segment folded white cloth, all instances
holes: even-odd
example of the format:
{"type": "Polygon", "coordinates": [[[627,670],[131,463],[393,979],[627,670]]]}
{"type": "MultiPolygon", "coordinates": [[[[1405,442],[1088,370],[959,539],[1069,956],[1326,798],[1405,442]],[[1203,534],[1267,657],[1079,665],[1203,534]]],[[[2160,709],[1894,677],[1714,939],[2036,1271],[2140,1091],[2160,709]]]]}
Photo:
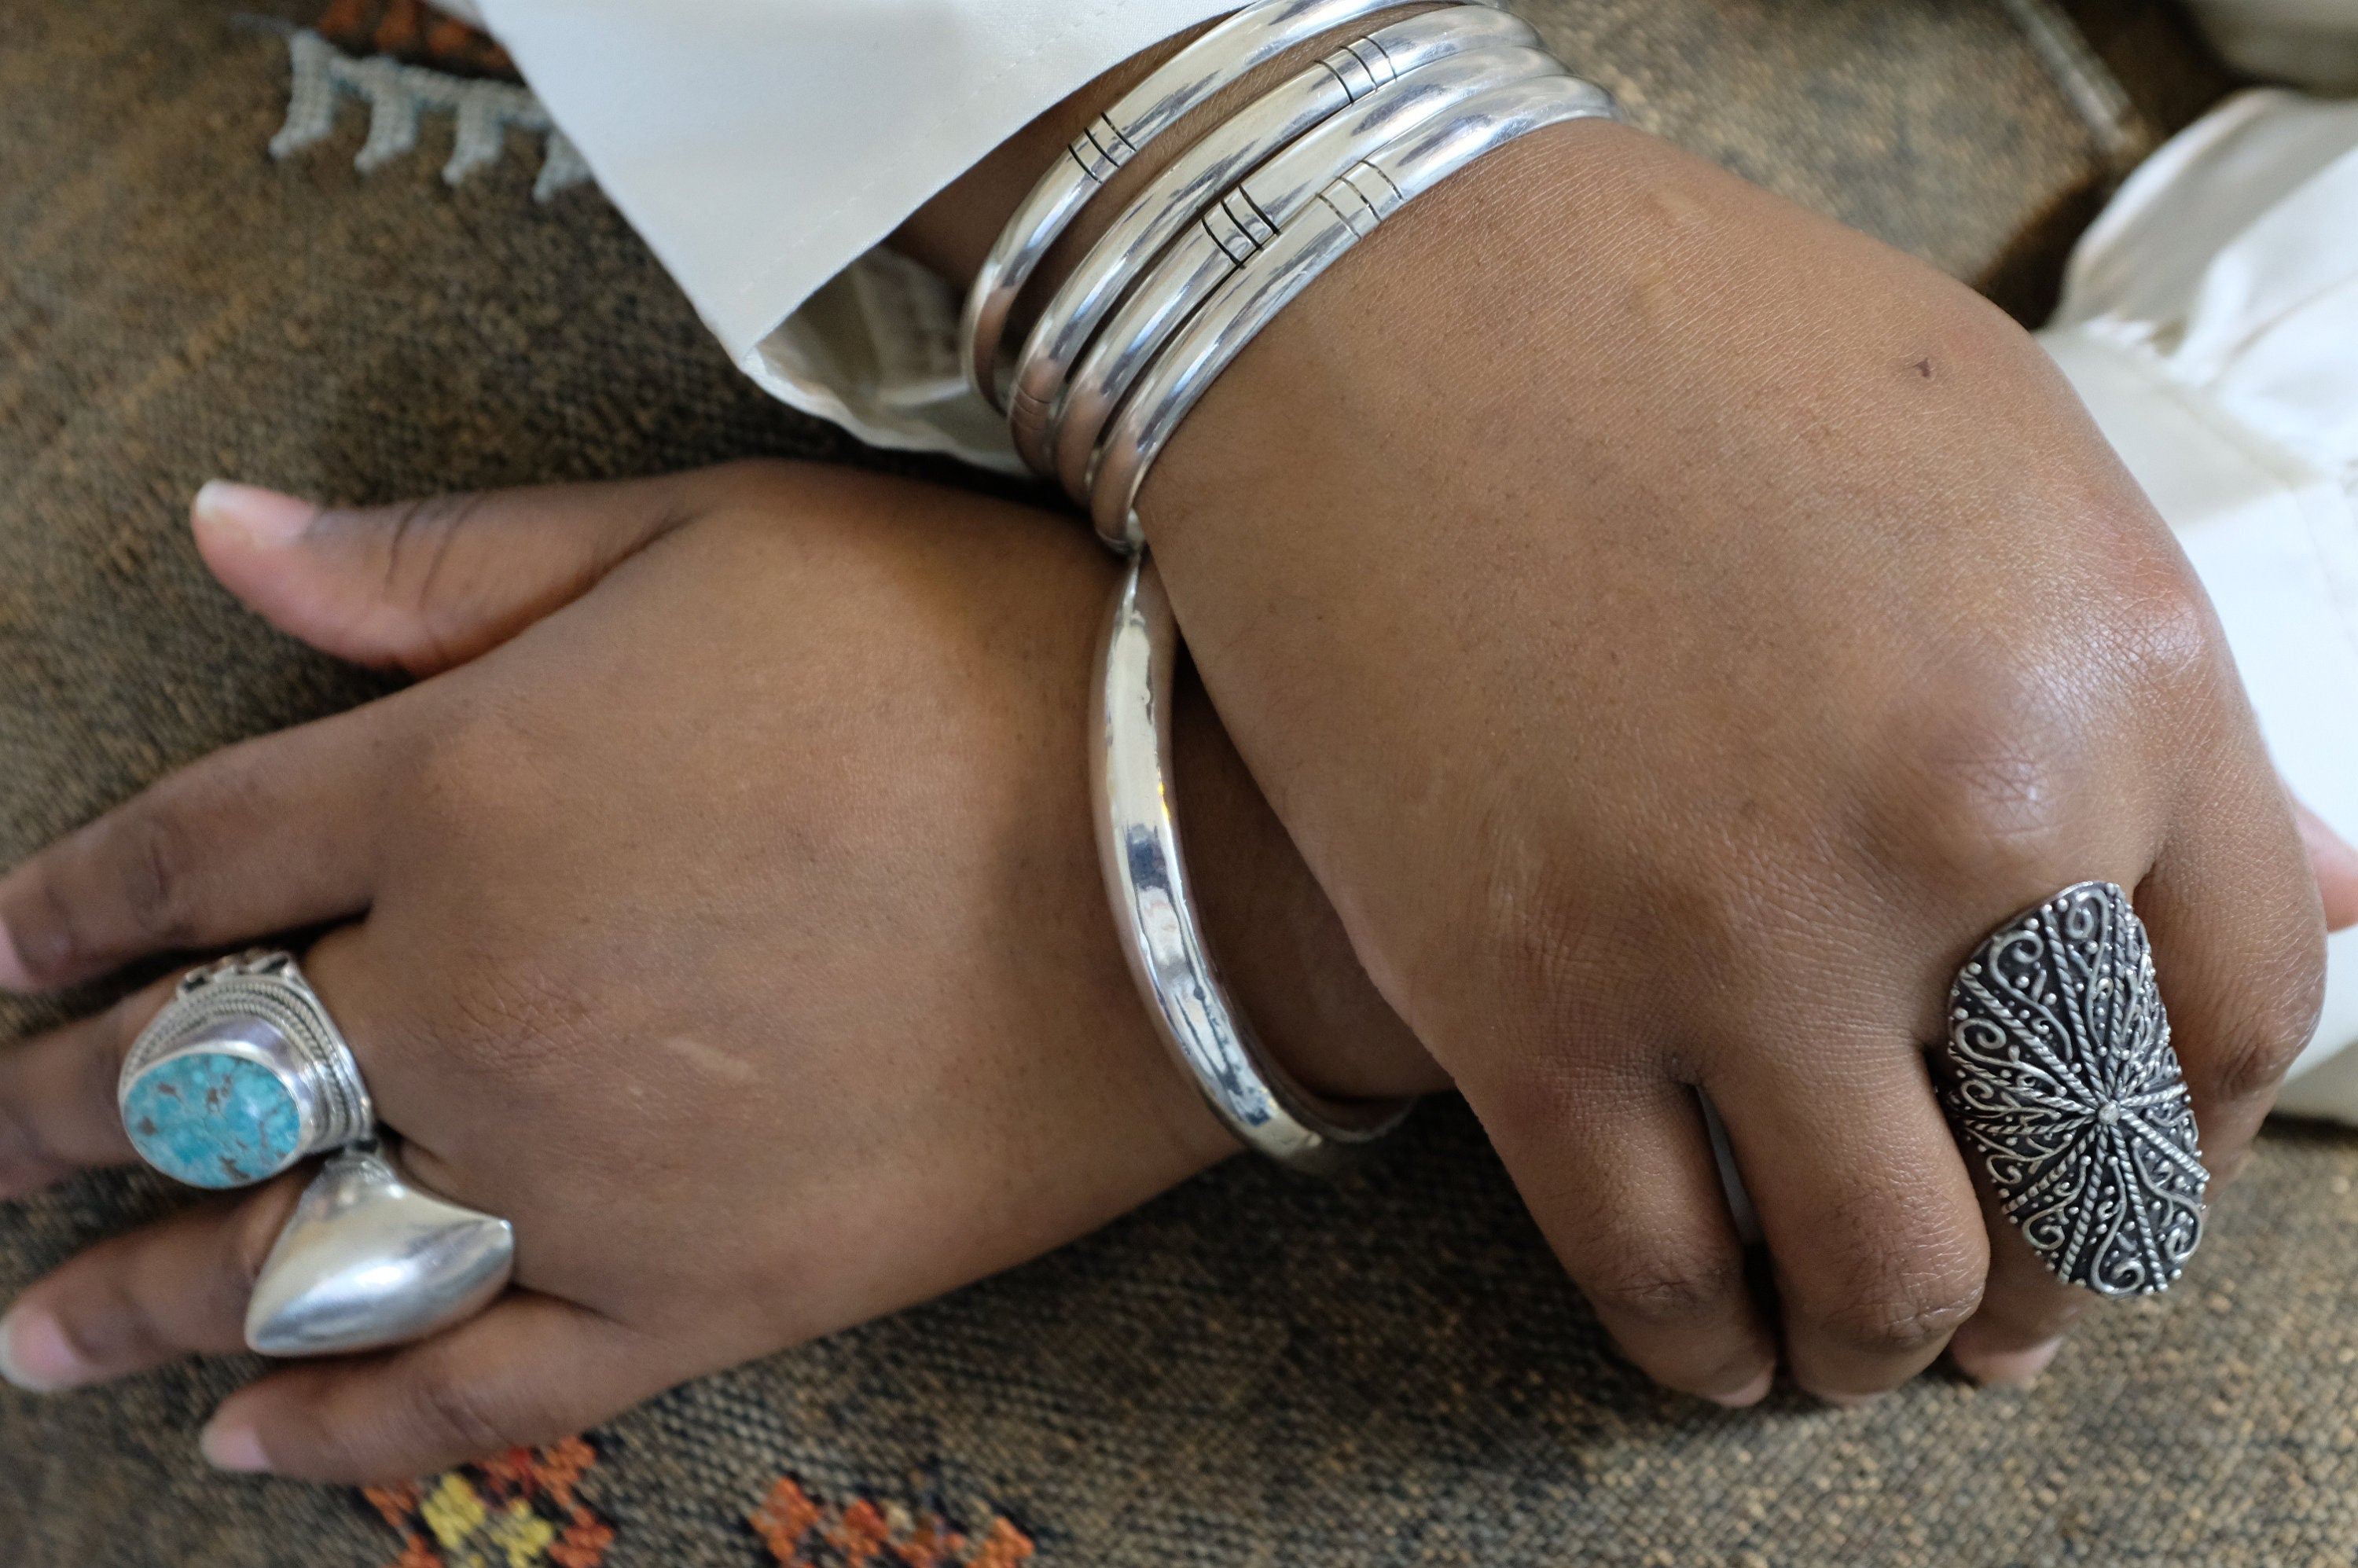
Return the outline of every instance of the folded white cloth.
{"type": "MultiPolygon", "coordinates": [[[[2061,310],[2041,338],[2186,549],[2217,608],[2271,752],[2292,791],[2346,838],[2358,843],[2358,106],[2266,89],[2238,95],[2167,145],[2133,176],[2074,252],[2061,310]]],[[[2279,1102],[2283,1110],[2358,1122],[2358,930],[2332,939],[2327,1014],[2279,1102]]]]}
{"type": "Polygon", "coordinates": [[[919,206],[1040,113],[1151,43],[1236,6],[1239,0],[468,0],[468,6],[500,39],[613,200],[678,281],[735,362],[773,395],[882,446],[946,451],[1001,470],[1020,469],[1002,421],[966,388],[955,362],[956,299],[938,277],[877,245],[919,206]]]}

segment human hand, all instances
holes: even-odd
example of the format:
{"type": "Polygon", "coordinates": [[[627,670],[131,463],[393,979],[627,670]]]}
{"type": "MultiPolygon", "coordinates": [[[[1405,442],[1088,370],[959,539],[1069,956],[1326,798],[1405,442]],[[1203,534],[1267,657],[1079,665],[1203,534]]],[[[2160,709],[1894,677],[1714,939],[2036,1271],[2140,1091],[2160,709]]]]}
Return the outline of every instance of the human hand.
{"type": "Polygon", "coordinates": [[[1474,1103],[1559,1253],[1632,1357],[1663,1382],[1736,1403],[1759,1397],[1779,1347],[1804,1389],[1846,1402],[1894,1387],[1942,1349],[1984,1379],[2034,1376],[2082,1305],[1987,1209],[1940,1112],[1926,1062],[1956,967],[2000,921],[2072,881],[2108,879],[2136,892],[2213,1172],[2231,1174],[2316,1016],[2322,970],[2319,893],[2207,601],[2173,542],[2037,346],[1992,308],[1925,267],[1631,131],[1591,124],[1536,135],[1422,199],[1296,301],[1205,398],[1159,467],[1140,507],[1176,611],[1220,711],[1385,994],[1474,1103]],[[1778,1323],[1751,1298],[1693,1091],[1722,1111],[1775,1267],[1778,1323]]]}
{"type": "MultiPolygon", "coordinates": [[[[1663,1383],[1740,1405],[1766,1393],[1779,1347],[1802,1388],[1846,1403],[1896,1386],[1942,1350],[1985,1380],[2035,1377],[2082,1306],[1987,1205],[1940,1113],[1927,1064],[1956,967],[1999,922],[2074,881],[2104,878],[2136,890],[2213,1170],[2230,1173],[2315,1018],[2322,973],[2318,892],[2206,600],[2180,553],[2043,354],[1991,307],[1932,271],[1633,131],[1593,122],[1535,135],[1421,197],[1292,304],[1205,396],[1163,456],[1138,506],[1180,623],[1237,742],[1342,915],[1379,988],[1472,1100],[1564,1262],[1632,1357],[1663,1383]],[[1752,1296],[1694,1091],[1723,1111],[1775,1266],[1775,1310],[1752,1296]]],[[[1169,44],[1045,115],[917,216],[899,243],[961,279],[1046,157],[1169,44]]],[[[1193,132],[1183,124],[1122,167],[1044,266],[1039,297],[1193,132]]],[[[2313,835],[2328,892],[2348,903],[2348,865],[2313,835]]],[[[1256,90],[1249,83],[1196,116],[1209,124],[1256,90]]]]}
{"type": "MultiPolygon", "coordinates": [[[[1229,1142],[1153,1038],[1113,937],[1089,827],[1083,715],[1111,566],[1073,529],[1022,509],[841,470],[748,464],[667,480],[531,491],[328,514],[265,492],[211,490],[198,506],[199,539],[218,576],[278,624],[340,655],[428,677],[384,701],[201,760],[0,881],[0,979],[18,989],[67,984],[155,952],[243,943],[276,930],[341,922],[302,961],[351,1040],[412,1172],[431,1190],[515,1223],[517,1291],[476,1320],[407,1349],[280,1369],[225,1403],[205,1438],[216,1463],[321,1479],[386,1479],[582,1429],[671,1384],[925,1298],[1075,1238],[1229,1152],[1229,1142]]],[[[1341,1093],[1428,1087],[1433,1073],[1364,983],[1324,904],[1199,701],[1182,710],[1180,789],[1231,976],[1298,1071],[1341,1093]],[[1367,1080],[1324,1070],[1337,1044],[1371,1032],[1406,1052],[1367,1080]]],[[[251,1282],[303,1183],[297,1173],[94,1247],[25,1292],[0,1335],[11,1375],[47,1389],[123,1377],[189,1353],[237,1350],[251,1282]]],[[[155,987],[97,1019],[0,1052],[0,1198],[130,1154],[114,1103],[120,1057],[167,993],[155,987]]]]}

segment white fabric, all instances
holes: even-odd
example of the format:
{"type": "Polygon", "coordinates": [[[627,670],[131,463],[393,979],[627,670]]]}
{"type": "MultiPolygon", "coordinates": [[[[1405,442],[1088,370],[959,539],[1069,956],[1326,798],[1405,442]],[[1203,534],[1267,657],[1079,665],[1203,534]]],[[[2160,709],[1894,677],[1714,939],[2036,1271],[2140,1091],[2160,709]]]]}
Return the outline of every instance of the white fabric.
{"type": "Polygon", "coordinates": [[[655,251],[737,363],[774,395],[884,446],[949,451],[990,467],[1018,466],[1002,424],[964,388],[951,363],[956,303],[937,278],[875,246],[921,204],[1043,111],[1147,45],[1237,5],[1235,0],[471,0],[614,200],[655,251]]]}
{"type": "MultiPolygon", "coordinates": [[[[2218,610],[2273,756],[2293,792],[2347,838],[2358,843],[2358,103],[2333,103],[2271,89],[2241,94],[2169,143],[2132,177],[2073,254],[2061,308],[2041,338],[2185,547],[2218,610]]],[[[2358,1122],[2358,931],[2332,938],[2327,1015],[2279,1101],[2284,1110],[2358,1122]]]]}

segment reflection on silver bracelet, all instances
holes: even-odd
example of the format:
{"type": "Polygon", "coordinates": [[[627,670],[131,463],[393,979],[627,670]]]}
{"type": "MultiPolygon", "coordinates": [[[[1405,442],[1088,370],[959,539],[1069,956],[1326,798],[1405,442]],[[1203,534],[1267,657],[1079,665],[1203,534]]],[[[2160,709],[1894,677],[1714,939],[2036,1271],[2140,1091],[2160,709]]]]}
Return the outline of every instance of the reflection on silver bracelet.
{"type": "Polygon", "coordinates": [[[1249,261],[1218,287],[1172,341],[1120,407],[1100,443],[1087,501],[1101,539],[1132,553],[1144,544],[1133,503],[1155,459],[1196,400],[1270,319],[1336,259],[1412,199],[1495,148],[1546,126],[1575,119],[1613,116],[1615,105],[1602,89],[1574,78],[1555,75],[1491,88],[1353,167],[1322,189],[1295,222],[1262,237],[1249,261]]]}
{"type": "Polygon", "coordinates": [[[972,283],[961,323],[961,354],[970,384],[996,407],[1003,407],[997,362],[1001,338],[1015,298],[1071,218],[1124,162],[1182,117],[1260,64],[1328,30],[1399,4],[1401,0],[1264,0],[1232,16],[1193,42],[1098,117],[1044,174],[1006,225],[972,283]]]}
{"type": "Polygon", "coordinates": [[[1171,790],[1172,706],[1178,634],[1152,558],[1141,557],[1129,568],[1115,596],[1094,684],[1091,769],[1100,858],[1123,948],[1161,1037],[1222,1121],[1249,1148],[1293,1167],[1325,1174],[1399,1124],[1412,1107],[1407,1101],[1342,1103],[1325,1100],[1302,1088],[1269,1056],[1227,991],[1204,937],[1191,897],[1171,790]]]}
{"type": "Polygon", "coordinates": [[[1561,64],[1535,49],[1508,48],[1479,50],[1432,64],[1401,79],[1301,139],[1210,204],[1143,277],[1075,368],[1052,419],[1054,470],[1076,501],[1087,503],[1100,439],[1116,407],[1176,331],[1271,234],[1294,222],[1325,187],[1365,158],[1487,88],[1536,77],[1562,75],[1561,64]]]}
{"type": "Polygon", "coordinates": [[[1051,467],[1044,438],[1053,417],[1049,401],[1076,355],[1144,265],[1218,195],[1228,190],[1242,175],[1352,103],[1435,60],[1491,45],[1537,45],[1530,26],[1500,11],[1461,5],[1412,17],[1348,42],[1270,92],[1206,135],[1154,179],[1091,249],[1047,304],[1019,354],[1008,409],[1018,449],[1036,470],[1051,467]]]}
{"type": "Polygon", "coordinates": [[[1036,185],[1001,234],[968,296],[960,348],[970,382],[1009,417],[1019,450],[1089,507],[1102,540],[1135,558],[1114,601],[1096,685],[1090,752],[1102,864],[1123,948],[1159,1034],[1226,1126],[1249,1147],[1293,1167],[1326,1172],[1403,1119],[1408,1102],[1335,1104],[1307,1092],[1270,1058],[1222,984],[1190,898],[1170,784],[1171,691],[1180,637],[1135,516],[1135,499],[1173,431],[1249,340],[1334,261],[1409,200],[1492,150],[1548,124],[1618,114],[1603,89],[1568,76],[1524,24],[1477,5],[1458,5],[1377,29],[1332,50],[1211,130],[1145,187],[1053,295],[1001,381],[1001,342],[1018,295],[1080,208],[1146,142],[1257,65],[1396,0],[1259,0],[1189,46],[1099,118],[1036,185]]]}

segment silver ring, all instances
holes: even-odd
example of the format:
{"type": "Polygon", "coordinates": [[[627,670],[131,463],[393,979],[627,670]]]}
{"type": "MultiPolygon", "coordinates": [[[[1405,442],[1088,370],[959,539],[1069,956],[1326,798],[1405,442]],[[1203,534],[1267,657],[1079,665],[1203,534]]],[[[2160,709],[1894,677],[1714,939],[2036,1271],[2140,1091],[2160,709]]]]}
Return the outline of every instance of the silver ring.
{"type": "Polygon", "coordinates": [[[506,1289],[513,1273],[514,1237],[510,1222],[427,1194],[406,1177],[391,1150],[367,1141],[343,1150],[324,1163],[292,1212],[257,1278],[243,1326],[250,1349],[278,1357],[360,1352],[422,1338],[478,1314],[506,1289]]]}
{"type": "Polygon", "coordinates": [[[1218,1117],[1245,1145],[1293,1168],[1326,1174],[1357,1150],[1397,1128],[1413,1101],[1332,1102],[1304,1090],[1271,1057],[1224,987],[1195,914],[1169,786],[1172,694],[1179,633],[1152,558],[1141,557],[1126,570],[1110,611],[1103,657],[1096,673],[1091,764],[1101,861],[1122,947],[1160,1037],[1218,1117]]]}
{"type": "Polygon", "coordinates": [[[2013,918],[1987,937],[1958,974],[1951,990],[1944,1104],[1968,1152],[1979,1156],[2005,1213],[2049,1268],[2061,1279],[2110,1297],[2152,1293],[2177,1281],[2201,1238],[2207,1182],[2191,1103],[2156,978],[2146,930],[2125,891],[2109,881],[2076,883],[2013,918]]]}
{"type": "Polygon", "coordinates": [[[132,1144],[143,1160],[169,1177],[201,1188],[234,1188],[264,1181],[309,1157],[370,1136],[375,1113],[355,1057],[324,1006],[288,952],[258,950],[193,971],[135,1042],[118,1077],[118,1107],[132,1144]]]}

